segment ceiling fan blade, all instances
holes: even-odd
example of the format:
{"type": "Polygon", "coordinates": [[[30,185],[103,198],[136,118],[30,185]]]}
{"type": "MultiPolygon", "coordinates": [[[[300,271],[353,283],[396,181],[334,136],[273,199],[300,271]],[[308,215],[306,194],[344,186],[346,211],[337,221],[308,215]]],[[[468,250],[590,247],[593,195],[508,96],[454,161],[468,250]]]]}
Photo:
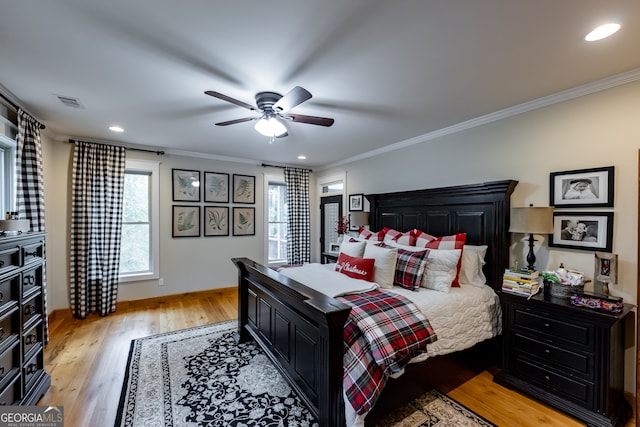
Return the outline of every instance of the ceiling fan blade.
{"type": "Polygon", "coordinates": [[[290,119],[295,122],[305,123],[329,127],[333,125],[335,119],[321,117],[304,115],[296,114],[290,114],[285,117],[290,119]]]}
{"type": "Polygon", "coordinates": [[[234,124],[241,123],[254,120],[257,119],[254,117],[244,117],[246,118],[242,118],[228,121],[215,123],[215,125],[220,126],[226,126],[234,124]]]}
{"type": "Polygon", "coordinates": [[[279,113],[288,111],[294,107],[306,101],[312,97],[311,93],[302,87],[296,86],[290,91],[277,101],[273,106],[273,110],[279,113]]]}
{"type": "Polygon", "coordinates": [[[244,102],[228,96],[215,91],[205,91],[204,93],[213,97],[226,101],[253,111],[257,111],[257,107],[256,107],[244,102]]]}

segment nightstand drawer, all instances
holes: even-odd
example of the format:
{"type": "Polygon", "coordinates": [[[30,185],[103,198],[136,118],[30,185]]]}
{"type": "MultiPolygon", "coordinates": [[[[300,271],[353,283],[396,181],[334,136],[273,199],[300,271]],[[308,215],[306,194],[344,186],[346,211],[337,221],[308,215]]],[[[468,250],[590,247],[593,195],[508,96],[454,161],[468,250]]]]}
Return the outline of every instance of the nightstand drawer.
{"type": "Polygon", "coordinates": [[[515,370],[517,375],[523,378],[528,378],[534,384],[560,395],[565,399],[575,402],[587,408],[592,408],[593,402],[593,391],[594,387],[592,383],[584,382],[574,378],[557,373],[544,367],[533,364],[528,360],[517,357],[515,370]]]}
{"type": "Polygon", "coordinates": [[[577,352],[551,345],[521,334],[516,333],[514,337],[514,347],[520,352],[537,358],[548,366],[563,371],[567,369],[586,379],[593,379],[593,355],[588,353],[586,354],[577,352]]]}
{"type": "Polygon", "coordinates": [[[590,325],[567,321],[567,319],[556,319],[540,314],[534,313],[526,309],[522,309],[515,307],[514,328],[523,327],[535,331],[541,334],[545,334],[550,342],[555,342],[555,338],[559,338],[564,340],[590,348],[593,346],[593,329],[590,325]]]}

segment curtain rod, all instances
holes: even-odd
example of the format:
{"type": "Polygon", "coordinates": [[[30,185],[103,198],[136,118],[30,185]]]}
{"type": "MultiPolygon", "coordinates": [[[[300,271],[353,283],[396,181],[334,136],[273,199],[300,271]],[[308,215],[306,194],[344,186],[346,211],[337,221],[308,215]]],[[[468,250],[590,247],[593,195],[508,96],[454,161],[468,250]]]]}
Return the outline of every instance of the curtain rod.
{"type": "MultiPolygon", "coordinates": [[[[262,163],[261,166],[264,167],[272,167],[285,169],[291,166],[287,166],[275,165],[270,164],[262,163]]],[[[313,171],[312,169],[300,168],[296,168],[306,170],[310,172],[314,172],[313,171]]]]}
{"type": "MultiPolygon", "coordinates": [[[[33,115],[20,106],[15,103],[7,96],[1,92],[0,93],[0,97],[1,97],[10,105],[8,106],[12,107],[17,113],[19,109],[21,109],[26,112],[31,116],[37,121],[33,115]]],[[[44,129],[47,127],[46,126],[38,121],[39,125],[40,125],[40,129],[44,129]]]]}
{"type": "MultiPolygon", "coordinates": [[[[144,152],[154,153],[158,155],[163,155],[166,153],[163,151],[151,150],[138,148],[128,147],[124,147],[125,149],[130,150],[144,152]]],[[[109,144],[101,142],[89,141],[85,141],[87,142],[96,143],[98,144],[109,145],[109,144]]],[[[69,139],[69,143],[74,143],[79,141],[75,139],[69,139]]]]}

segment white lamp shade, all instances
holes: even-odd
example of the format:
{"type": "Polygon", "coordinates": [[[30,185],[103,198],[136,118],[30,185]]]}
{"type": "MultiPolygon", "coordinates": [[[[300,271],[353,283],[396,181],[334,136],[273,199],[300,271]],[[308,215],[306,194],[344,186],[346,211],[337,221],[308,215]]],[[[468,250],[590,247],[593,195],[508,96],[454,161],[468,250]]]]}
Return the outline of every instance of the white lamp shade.
{"type": "Polygon", "coordinates": [[[274,117],[265,118],[263,117],[258,120],[254,126],[255,129],[264,136],[275,137],[281,136],[287,132],[286,128],[279,120],[274,117]]]}
{"type": "Polygon", "coordinates": [[[509,231],[513,233],[546,234],[553,234],[553,207],[518,207],[510,209],[510,226],[509,231]]]}

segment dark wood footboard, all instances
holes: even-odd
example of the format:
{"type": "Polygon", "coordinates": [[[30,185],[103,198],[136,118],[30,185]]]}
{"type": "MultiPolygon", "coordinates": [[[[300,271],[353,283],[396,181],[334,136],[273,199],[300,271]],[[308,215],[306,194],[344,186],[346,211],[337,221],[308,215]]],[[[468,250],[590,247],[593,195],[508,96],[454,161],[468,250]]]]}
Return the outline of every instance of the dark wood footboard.
{"type": "Polygon", "coordinates": [[[239,273],[238,326],[237,341],[242,342],[252,339],[257,342],[316,417],[321,426],[340,427],[345,426],[343,388],[343,338],[344,326],[350,311],[349,306],[305,286],[247,258],[233,258],[239,273]]]}

